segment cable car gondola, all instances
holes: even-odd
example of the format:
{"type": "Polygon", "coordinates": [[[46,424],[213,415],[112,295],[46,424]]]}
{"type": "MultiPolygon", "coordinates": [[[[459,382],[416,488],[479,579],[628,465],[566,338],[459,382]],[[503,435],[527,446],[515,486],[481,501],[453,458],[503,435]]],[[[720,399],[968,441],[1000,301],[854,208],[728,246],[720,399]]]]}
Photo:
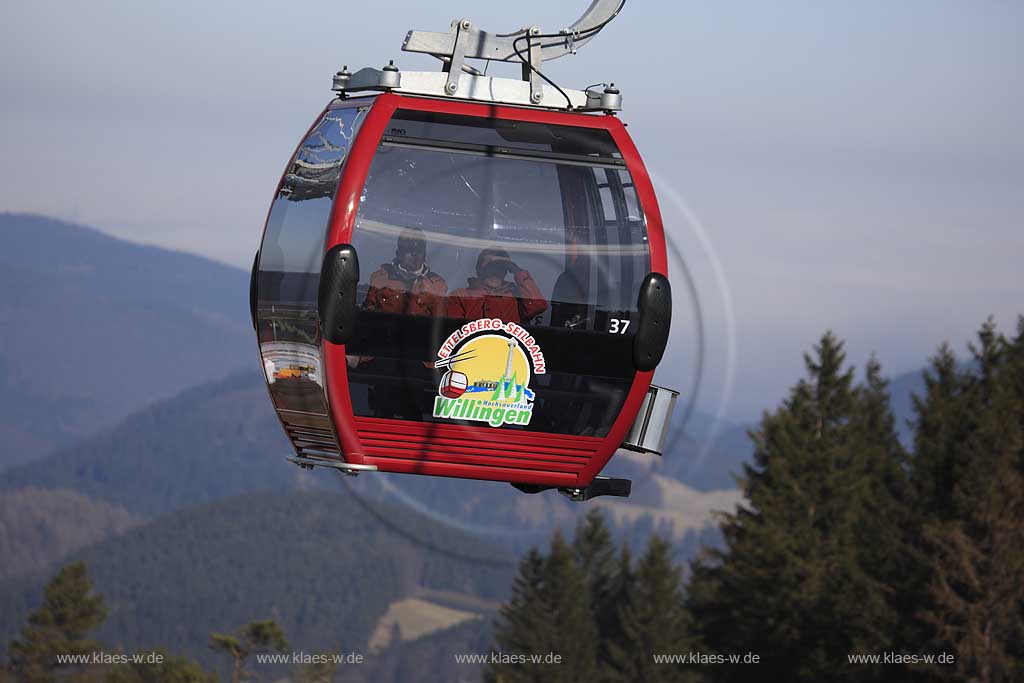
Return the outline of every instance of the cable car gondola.
{"type": "Polygon", "coordinates": [[[650,384],[668,340],[671,299],[661,218],[651,181],[617,111],[622,97],[612,85],[581,91],[559,88],[541,73],[542,62],[573,50],[594,36],[621,8],[621,2],[596,0],[572,29],[545,35],[534,27],[503,37],[477,30],[468,20],[454,21],[450,33],[409,32],[403,50],[433,54],[445,63],[440,72],[401,72],[393,65],[334,76],[335,98],[306,133],[280,181],[253,268],[251,305],[270,396],[301,466],[330,466],[352,475],[367,470],[503,481],[529,493],[555,488],[575,499],[629,494],[630,482],[598,475],[618,447],[659,454],[676,393],[650,384]],[[486,77],[465,63],[467,58],[522,62],[522,80],[486,77]]]}

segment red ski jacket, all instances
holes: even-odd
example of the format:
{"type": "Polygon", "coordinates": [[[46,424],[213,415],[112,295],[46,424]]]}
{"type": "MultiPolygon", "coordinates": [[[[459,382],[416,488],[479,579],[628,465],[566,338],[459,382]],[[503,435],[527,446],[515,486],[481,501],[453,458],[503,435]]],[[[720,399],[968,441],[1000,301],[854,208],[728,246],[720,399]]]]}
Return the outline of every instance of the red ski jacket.
{"type": "Polygon", "coordinates": [[[468,286],[452,292],[447,301],[447,314],[449,318],[474,319],[493,317],[508,322],[522,323],[545,311],[548,307],[548,303],[528,271],[522,270],[514,275],[515,282],[505,282],[497,289],[488,289],[479,278],[469,278],[468,286]]]}

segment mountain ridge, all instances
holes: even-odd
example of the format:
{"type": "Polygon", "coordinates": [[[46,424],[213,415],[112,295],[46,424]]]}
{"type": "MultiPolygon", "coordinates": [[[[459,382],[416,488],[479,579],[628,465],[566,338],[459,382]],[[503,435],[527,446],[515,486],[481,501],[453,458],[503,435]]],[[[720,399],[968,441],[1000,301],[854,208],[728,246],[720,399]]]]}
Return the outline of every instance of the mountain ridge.
{"type": "Polygon", "coordinates": [[[6,322],[4,342],[0,348],[0,438],[6,447],[0,451],[0,469],[33,460],[114,424],[136,410],[244,365],[258,366],[255,341],[248,318],[247,273],[199,256],[131,243],[108,236],[92,228],[27,214],[0,213],[0,231],[6,242],[0,254],[0,289],[17,294],[0,300],[0,321],[6,322]]]}

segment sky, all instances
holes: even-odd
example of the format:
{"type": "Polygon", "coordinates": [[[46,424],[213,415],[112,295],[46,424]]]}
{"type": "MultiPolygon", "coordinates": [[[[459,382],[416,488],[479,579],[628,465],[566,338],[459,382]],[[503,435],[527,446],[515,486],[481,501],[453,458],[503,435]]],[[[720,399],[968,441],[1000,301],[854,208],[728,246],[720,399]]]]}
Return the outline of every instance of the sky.
{"type": "MultiPolygon", "coordinates": [[[[658,382],[676,385],[704,411],[747,421],[774,405],[803,370],[801,356],[827,328],[846,340],[850,361],[861,367],[874,352],[890,375],[919,369],[944,339],[960,350],[989,314],[1008,332],[1024,309],[1024,39],[1024,4],[1008,0],[796,1],[718,3],[629,1],[618,18],[576,55],[548,63],[546,74],[570,88],[614,80],[624,95],[623,117],[654,178],[671,246],[676,308],[670,363],[658,371],[658,382]]],[[[515,3],[329,2],[42,2],[6,6],[0,28],[0,210],[41,213],[80,222],[126,239],[198,253],[246,269],[255,251],[274,187],[300,136],[330,97],[331,75],[340,67],[382,66],[392,57],[405,70],[435,70],[435,60],[399,51],[407,29],[445,31],[452,19],[467,17],[488,31],[505,32],[530,24],[556,30],[570,24],[586,7],[528,0],[515,3]]]]}

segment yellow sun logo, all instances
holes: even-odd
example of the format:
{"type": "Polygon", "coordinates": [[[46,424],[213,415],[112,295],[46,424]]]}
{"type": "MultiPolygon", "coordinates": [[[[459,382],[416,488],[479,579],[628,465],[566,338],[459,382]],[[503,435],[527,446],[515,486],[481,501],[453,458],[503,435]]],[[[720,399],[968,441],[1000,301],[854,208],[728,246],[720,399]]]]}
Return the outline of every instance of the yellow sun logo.
{"type": "Polygon", "coordinates": [[[454,378],[458,372],[465,376],[465,393],[481,398],[501,403],[515,403],[523,401],[525,396],[533,397],[528,388],[530,377],[530,367],[529,360],[516,340],[502,335],[487,334],[475,337],[458,348],[449,367],[454,378]]]}

